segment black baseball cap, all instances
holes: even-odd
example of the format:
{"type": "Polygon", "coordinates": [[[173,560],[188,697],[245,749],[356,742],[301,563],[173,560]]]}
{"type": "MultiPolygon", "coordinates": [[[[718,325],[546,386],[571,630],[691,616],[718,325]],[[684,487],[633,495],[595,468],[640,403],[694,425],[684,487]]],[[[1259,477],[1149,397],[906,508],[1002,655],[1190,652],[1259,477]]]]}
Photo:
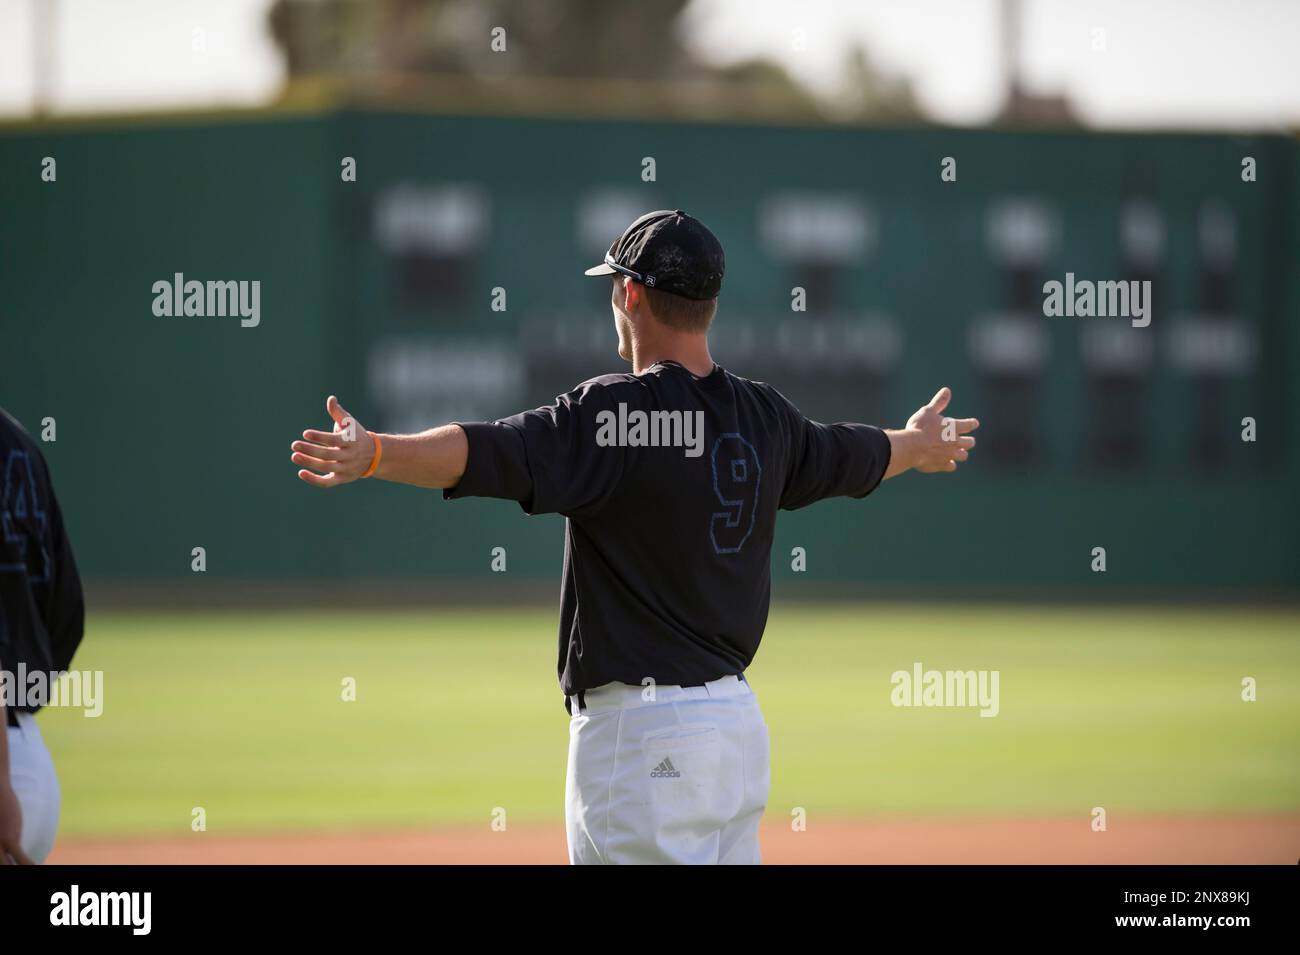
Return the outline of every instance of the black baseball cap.
{"type": "Polygon", "coordinates": [[[632,223],[606,254],[603,263],[587,270],[584,274],[591,276],[619,273],[629,276],[647,286],[695,300],[714,299],[720,292],[725,266],[723,248],[712,232],[697,219],[680,210],[660,210],[645,214],[632,223]]]}

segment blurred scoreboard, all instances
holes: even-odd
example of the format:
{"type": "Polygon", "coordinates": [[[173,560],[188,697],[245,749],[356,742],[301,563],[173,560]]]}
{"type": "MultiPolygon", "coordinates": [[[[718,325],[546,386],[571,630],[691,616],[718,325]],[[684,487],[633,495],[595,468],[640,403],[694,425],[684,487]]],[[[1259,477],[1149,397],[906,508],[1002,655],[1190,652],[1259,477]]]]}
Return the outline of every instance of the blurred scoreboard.
{"type": "Polygon", "coordinates": [[[512,593],[518,580],[554,581],[562,551],[558,519],[520,520],[517,508],[484,500],[447,505],[373,482],[342,497],[310,493],[294,476],[283,449],[335,392],[370,428],[416,430],[449,420],[487,420],[547,403],[585,379],[627,367],[616,355],[607,281],[583,276],[633,218],[652,208],[682,208],[705,220],[724,243],[728,267],[714,337],[715,357],[736,374],[771,382],[812,418],[899,424],[942,384],[955,389],[954,413],[981,417],[980,452],[955,480],[900,481],[869,502],[829,502],[780,521],[772,566],[782,594],[933,591],[939,540],[944,588],[1038,594],[1300,592],[1300,460],[1293,423],[1300,419],[1299,145],[1289,137],[826,128],[431,115],[366,109],[0,127],[1,403],[31,428],[57,418],[58,440],[45,446],[86,575],[145,583],[175,582],[406,579],[464,595],[463,581],[512,593]],[[199,278],[261,281],[261,324],[153,315],[151,285],[180,271],[199,278]],[[1052,315],[1045,287],[1071,277],[1090,283],[1151,282],[1150,320],[1052,315]],[[233,421],[250,423],[237,453],[213,467],[205,445],[185,436],[227,432],[233,421]],[[32,175],[47,155],[59,158],[57,186],[32,175]],[[499,545],[509,552],[509,576],[492,573],[489,555],[499,545]],[[196,581],[189,553],[207,547],[209,571],[196,581]],[[1091,570],[1095,547],[1108,549],[1108,571],[1091,570]],[[793,547],[807,552],[806,573],[790,568],[793,547]],[[113,397],[113,427],[102,426],[103,396],[113,397]],[[119,460],[108,476],[79,462],[119,460]],[[344,157],[356,160],[355,182],[339,176],[344,157]]]}
{"type": "Polygon", "coordinates": [[[546,402],[589,376],[624,368],[615,354],[606,283],[581,278],[631,220],[654,207],[685,208],[713,227],[727,248],[728,272],[714,336],[716,358],[739,375],[772,381],[814,418],[897,422],[944,382],[958,389],[957,407],[981,414],[989,469],[1122,473],[1151,469],[1204,472],[1277,466],[1281,458],[1241,442],[1241,420],[1281,399],[1284,382],[1260,361],[1270,347],[1285,349],[1279,186],[1240,180],[1240,157],[1260,153],[1274,175],[1291,169],[1267,162],[1280,144],[1218,137],[736,128],[354,115],[350,126],[364,172],[355,190],[351,257],[368,266],[352,305],[364,317],[365,381],[387,427],[406,428],[440,420],[494,417],[546,402]],[[1121,317],[1048,317],[1043,285],[1069,273],[1093,282],[1150,282],[1151,324],[1140,328],[1121,317]],[[940,177],[942,157],[956,159],[956,182],[940,177]],[[641,179],[646,157],[655,158],[655,181],[641,179]]]}

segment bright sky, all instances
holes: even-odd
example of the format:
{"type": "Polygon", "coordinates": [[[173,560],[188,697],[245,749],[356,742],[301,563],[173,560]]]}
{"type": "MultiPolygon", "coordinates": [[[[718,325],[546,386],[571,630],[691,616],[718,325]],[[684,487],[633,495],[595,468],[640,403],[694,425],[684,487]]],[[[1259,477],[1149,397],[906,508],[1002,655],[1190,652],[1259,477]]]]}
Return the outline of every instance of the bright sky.
{"type": "MultiPolygon", "coordinates": [[[[1300,0],[1024,0],[1022,72],[1033,92],[1069,94],[1086,121],[1105,126],[1297,127],[1300,119],[1300,0]]],[[[275,95],[284,71],[264,24],[270,0],[0,0],[0,115],[27,115],[34,99],[33,12],[38,1],[58,9],[52,88],[56,111],[75,112],[263,103],[275,95]]],[[[696,0],[686,14],[685,34],[699,55],[721,63],[761,55],[777,58],[801,79],[822,90],[834,90],[846,52],[854,43],[864,44],[877,64],[889,72],[910,77],[926,109],[941,120],[962,124],[986,122],[1000,104],[1002,93],[997,0],[696,0]]]]}

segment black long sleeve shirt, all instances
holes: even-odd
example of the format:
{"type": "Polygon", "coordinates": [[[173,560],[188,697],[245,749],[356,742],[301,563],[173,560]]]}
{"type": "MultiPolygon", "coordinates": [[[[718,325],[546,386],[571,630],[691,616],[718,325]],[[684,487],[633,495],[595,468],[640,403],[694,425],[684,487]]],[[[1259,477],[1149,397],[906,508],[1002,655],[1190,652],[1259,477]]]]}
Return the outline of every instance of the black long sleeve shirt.
{"type": "Polygon", "coordinates": [[[84,606],[81,582],[47,467],[38,445],[14,418],[0,408],[0,666],[16,676],[22,663],[27,671],[62,672],[68,668],[81,641],[84,627],[84,606]]]}
{"type": "Polygon", "coordinates": [[[558,671],[567,696],[610,682],[696,685],[745,670],[757,651],[769,612],[771,551],[778,509],[794,510],[832,496],[865,497],[881,482],[890,460],[889,438],[878,427],[810,422],[772,386],[734,376],[720,367],[701,379],[674,362],[660,362],[639,375],[613,374],[591,379],[548,406],[489,423],[462,423],[469,445],[466,474],[444,497],[482,496],[515,500],[528,514],[559,513],[566,517],[558,671]]]}

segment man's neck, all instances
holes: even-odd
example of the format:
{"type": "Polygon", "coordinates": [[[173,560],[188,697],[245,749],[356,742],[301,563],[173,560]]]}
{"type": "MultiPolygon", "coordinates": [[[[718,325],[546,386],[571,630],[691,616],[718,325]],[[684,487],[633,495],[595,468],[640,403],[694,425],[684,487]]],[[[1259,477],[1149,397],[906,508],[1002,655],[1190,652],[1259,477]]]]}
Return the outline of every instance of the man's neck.
{"type": "Polygon", "coordinates": [[[710,353],[706,335],[683,335],[659,342],[640,344],[633,341],[633,372],[639,375],[657,362],[670,361],[677,363],[698,377],[706,377],[713,372],[715,365],[710,353]]]}

